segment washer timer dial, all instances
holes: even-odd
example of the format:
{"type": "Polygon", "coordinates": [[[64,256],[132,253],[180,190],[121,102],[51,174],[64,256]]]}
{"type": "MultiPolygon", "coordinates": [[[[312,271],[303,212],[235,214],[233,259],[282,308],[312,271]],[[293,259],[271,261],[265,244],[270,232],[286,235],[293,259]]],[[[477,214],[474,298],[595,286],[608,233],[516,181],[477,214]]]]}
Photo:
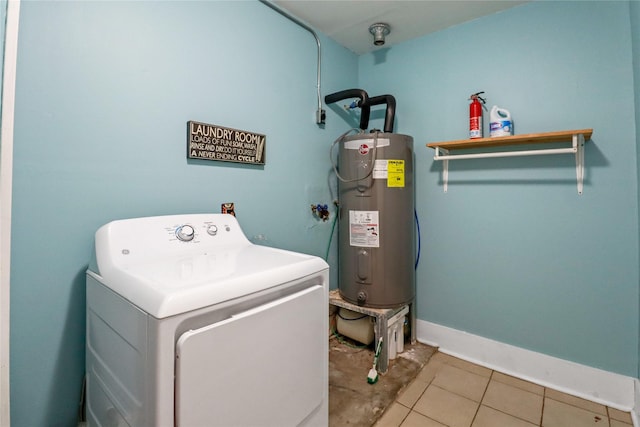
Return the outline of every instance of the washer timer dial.
{"type": "Polygon", "coordinates": [[[177,238],[181,241],[187,242],[192,240],[195,236],[195,232],[193,227],[189,225],[183,225],[177,228],[175,233],[177,238]]]}

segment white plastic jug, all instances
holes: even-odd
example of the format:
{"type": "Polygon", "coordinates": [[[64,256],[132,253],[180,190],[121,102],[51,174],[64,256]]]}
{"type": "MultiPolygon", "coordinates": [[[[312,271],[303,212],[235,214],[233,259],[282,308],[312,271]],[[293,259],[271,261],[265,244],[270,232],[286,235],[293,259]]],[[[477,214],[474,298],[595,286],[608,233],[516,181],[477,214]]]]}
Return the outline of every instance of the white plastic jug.
{"type": "Polygon", "coordinates": [[[509,111],[505,109],[501,108],[497,106],[493,106],[490,112],[490,137],[506,136],[513,135],[513,123],[511,115],[509,111]]]}

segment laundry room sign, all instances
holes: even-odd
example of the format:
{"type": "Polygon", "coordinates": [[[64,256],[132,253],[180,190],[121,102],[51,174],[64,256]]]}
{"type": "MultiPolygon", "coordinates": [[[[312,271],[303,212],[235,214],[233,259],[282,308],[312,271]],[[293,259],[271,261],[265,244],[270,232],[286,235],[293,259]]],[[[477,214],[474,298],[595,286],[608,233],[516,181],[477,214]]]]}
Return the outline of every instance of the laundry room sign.
{"type": "Polygon", "coordinates": [[[261,134],[193,121],[188,121],[187,150],[187,158],[194,159],[212,160],[265,165],[265,150],[266,136],[261,134]]]}

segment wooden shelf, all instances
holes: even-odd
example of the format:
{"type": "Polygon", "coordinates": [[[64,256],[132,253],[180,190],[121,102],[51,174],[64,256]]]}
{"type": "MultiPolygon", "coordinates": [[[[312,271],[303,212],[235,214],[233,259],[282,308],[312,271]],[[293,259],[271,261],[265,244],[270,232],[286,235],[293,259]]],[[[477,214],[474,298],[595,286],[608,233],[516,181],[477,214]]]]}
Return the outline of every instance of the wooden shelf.
{"type": "Polygon", "coordinates": [[[573,136],[577,134],[582,134],[585,140],[590,140],[594,129],[583,129],[581,130],[574,130],[516,135],[510,136],[460,140],[429,143],[426,147],[433,148],[439,147],[448,150],[482,148],[508,146],[514,146],[530,144],[554,143],[571,141],[573,136]]]}
{"type": "Polygon", "coordinates": [[[444,193],[448,188],[448,160],[497,157],[508,157],[575,153],[576,163],[576,174],[578,194],[582,194],[584,171],[584,143],[590,139],[593,133],[593,129],[582,129],[574,130],[496,137],[437,142],[427,144],[427,147],[435,149],[434,161],[443,161],[443,173],[444,193]],[[570,147],[560,148],[539,148],[540,144],[549,144],[552,143],[570,143],[570,147]],[[508,151],[481,150],[496,147],[513,147],[508,151]],[[526,145],[538,145],[538,148],[531,149],[517,149],[526,145]],[[470,153],[451,154],[457,150],[475,150],[470,153]]]}

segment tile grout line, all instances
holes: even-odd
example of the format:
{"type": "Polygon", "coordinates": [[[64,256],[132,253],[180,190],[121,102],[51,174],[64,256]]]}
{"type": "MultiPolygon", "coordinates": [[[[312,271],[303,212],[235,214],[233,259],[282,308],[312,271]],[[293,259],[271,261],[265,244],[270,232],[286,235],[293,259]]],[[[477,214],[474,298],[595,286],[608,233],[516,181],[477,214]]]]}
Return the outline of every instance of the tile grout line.
{"type": "MultiPolygon", "coordinates": [[[[535,424],[529,420],[520,416],[516,415],[494,407],[489,405],[483,405],[493,410],[500,413],[508,416],[539,427],[542,425],[542,413],[541,411],[540,422],[535,424]]],[[[505,386],[512,387],[523,392],[532,394],[537,395],[536,393],[523,389],[513,385],[507,384],[498,380],[499,379],[494,378],[494,373],[501,373],[498,371],[493,370],[489,382],[494,381],[505,386]]],[[[486,395],[486,391],[488,390],[488,384],[482,399],[483,400],[486,395]]],[[[542,398],[544,408],[544,388],[542,398]]],[[[483,402],[481,402],[482,407],[483,402]]]]}
{"type": "MultiPolygon", "coordinates": [[[[607,426],[611,427],[612,418],[611,417],[611,409],[608,405],[604,405],[606,415],[601,414],[592,410],[576,404],[557,399],[549,395],[549,391],[557,392],[557,390],[542,386],[542,405],[539,418],[539,422],[533,425],[543,426],[546,399],[591,413],[595,416],[606,416],[607,426]]],[[[433,384],[438,372],[444,366],[449,366],[463,370],[469,373],[479,375],[475,372],[450,363],[446,359],[436,372],[432,378],[427,382],[425,387],[419,396],[409,409],[409,413],[405,416],[400,424],[406,420],[409,415],[413,412],[423,415],[419,412],[414,410],[415,405],[423,396],[427,389],[431,386],[441,388],[433,384]]],[[[471,421],[471,427],[476,419],[485,397],[490,383],[494,380],[502,384],[509,385],[516,388],[521,388],[509,384],[503,383],[495,378],[497,371],[491,370],[488,381],[474,415],[471,421]]],[[[515,416],[493,408],[491,408],[497,411],[510,416],[515,416]]],[[[523,391],[535,394],[534,392],[526,389],[520,389],[523,391]]],[[[532,422],[516,416],[514,417],[526,422],[532,422]]],[[[582,399],[590,402],[588,399],[582,399]]]]}
{"type": "MultiPolygon", "coordinates": [[[[556,403],[584,411],[593,414],[596,418],[596,422],[606,419],[607,424],[603,424],[602,427],[611,427],[614,420],[611,415],[614,408],[600,404],[604,409],[604,414],[588,406],[583,406],[580,401],[592,402],[592,401],[555,390],[555,389],[543,386],[541,394],[509,382],[499,380],[501,372],[491,369],[486,369],[491,372],[487,378],[487,383],[479,400],[478,405],[468,427],[472,427],[477,419],[480,409],[483,405],[488,392],[488,388],[492,380],[506,386],[513,387],[526,393],[537,394],[543,398],[537,423],[513,414],[485,405],[495,411],[520,420],[532,426],[542,427],[546,408],[546,400],[549,399],[556,403]],[[577,401],[571,400],[567,401],[561,400],[564,395],[581,399],[577,401]]],[[[407,421],[412,414],[415,416],[419,415],[447,426],[449,421],[444,422],[436,420],[414,409],[429,388],[434,387],[466,399],[473,400],[463,395],[450,391],[446,388],[434,384],[435,380],[444,367],[451,367],[469,374],[485,376],[475,371],[456,364],[447,359],[434,361],[430,357],[417,374],[412,383],[418,382],[417,377],[423,370],[427,369],[429,364],[436,362],[437,367],[431,366],[434,370],[432,375],[425,375],[428,381],[420,381],[420,387],[425,386],[410,406],[402,403],[398,400],[402,393],[398,393],[393,401],[409,411],[399,420],[398,427],[407,421]]],[[[620,421],[625,426],[628,422],[615,418],[616,422],[620,421]]]]}
{"type": "Polygon", "coordinates": [[[478,407],[471,421],[470,427],[474,425],[473,424],[478,414],[487,391],[490,383],[492,381],[495,371],[496,370],[491,370],[491,374],[490,375],[482,395],[479,402],[478,407]]]}
{"type": "MultiPolygon", "coordinates": [[[[400,427],[409,416],[412,412],[416,412],[421,415],[423,415],[413,409],[416,404],[424,394],[435,378],[435,374],[434,373],[434,378],[427,382],[427,385],[417,398],[408,409],[409,409],[409,411],[401,421],[399,425],[400,427]]],[[[401,403],[397,400],[400,395],[400,393],[393,402],[400,404],[402,406],[407,407],[401,403]]],[[[418,373],[418,376],[422,370],[426,368],[429,362],[428,360],[427,362],[418,373]]],[[[413,381],[409,386],[410,386],[416,381],[415,377],[413,381]]]]}
{"type": "MultiPolygon", "coordinates": [[[[597,416],[604,415],[589,409],[579,405],[567,402],[554,398],[550,396],[546,396],[546,392],[549,387],[544,387],[544,398],[565,405],[578,409],[588,412],[597,416]]],[[[600,404],[596,402],[590,401],[586,399],[571,395],[566,393],[560,392],[569,396],[578,398],[586,401],[592,403],[596,403],[602,406],[604,406],[606,414],[605,416],[609,419],[611,418],[609,414],[609,407],[606,405],[600,404]]],[[[553,389],[549,389],[558,392],[560,391],[553,389]]],[[[544,407],[544,399],[543,401],[543,409],[544,407]]]]}
{"type": "Polygon", "coordinates": [[[539,426],[542,426],[543,424],[544,414],[547,390],[547,387],[543,387],[542,404],[542,406],[540,416],[539,426]]]}

